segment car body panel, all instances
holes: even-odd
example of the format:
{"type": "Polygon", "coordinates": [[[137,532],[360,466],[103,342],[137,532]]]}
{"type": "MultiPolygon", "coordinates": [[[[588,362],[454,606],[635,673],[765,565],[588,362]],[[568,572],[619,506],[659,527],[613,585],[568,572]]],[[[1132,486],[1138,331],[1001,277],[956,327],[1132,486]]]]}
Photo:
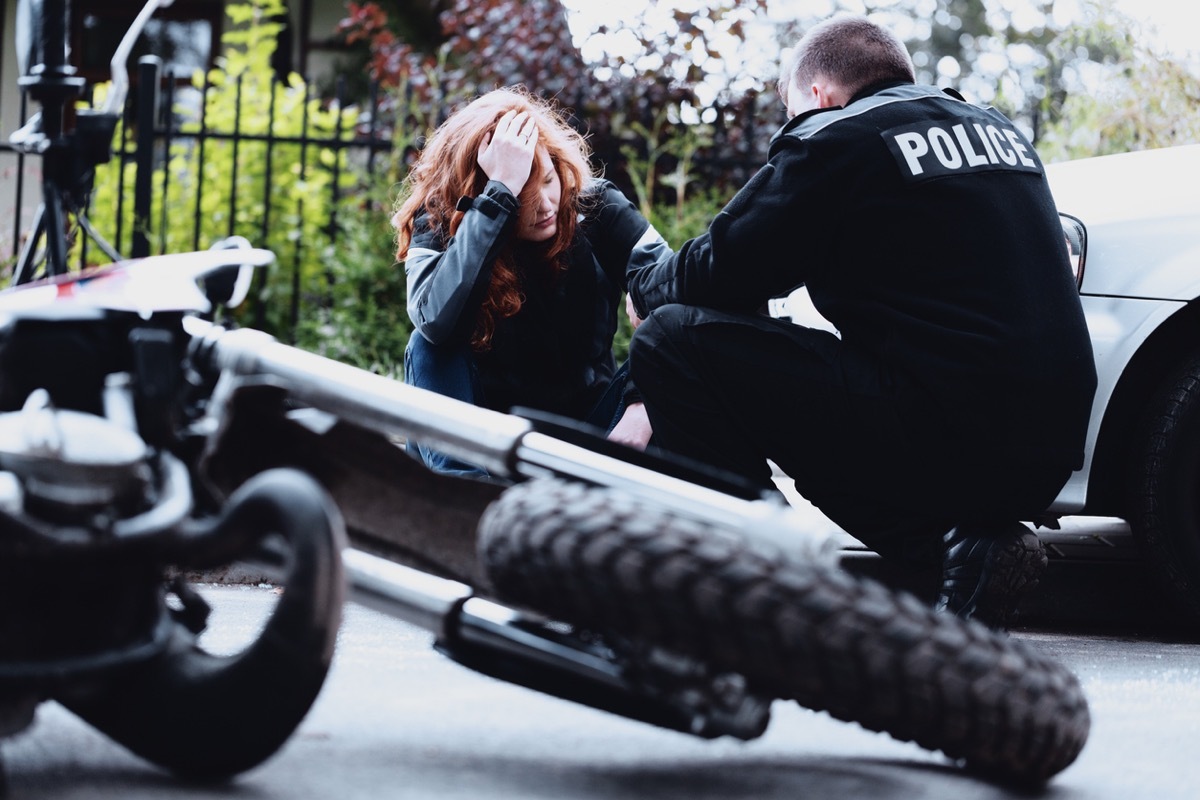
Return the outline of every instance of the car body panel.
{"type": "Polygon", "coordinates": [[[1047,166],[1047,173],[1058,210],[1081,220],[1086,231],[1086,247],[1081,286],[1081,299],[1092,340],[1099,380],[1089,425],[1084,467],[1072,476],[1050,508],[1057,513],[1070,513],[1083,508],[1102,423],[1118,383],[1136,354],[1158,328],[1200,294],[1200,196],[1189,178],[1200,174],[1200,144],[1081,159],[1047,166]]]}
{"type": "Polygon", "coordinates": [[[1082,469],[1073,473],[1049,509],[1054,513],[1072,513],[1080,511],[1086,502],[1088,481],[1097,446],[1101,425],[1110,400],[1126,367],[1149,336],[1167,319],[1187,304],[1182,302],[1132,298],[1083,296],[1081,299],[1092,342],[1097,369],[1098,384],[1092,408],[1085,447],[1085,460],[1082,469]]]}
{"type": "Polygon", "coordinates": [[[1058,209],[1081,220],[1087,231],[1087,250],[1081,290],[1084,294],[1168,299],[1189,301],[1200,295],[1200,196],[1189,178],[1200,174],[1200,144],[1075,160],[1047,166],[1047,174],[1058,209]]]}
{"type": "Polygon", "coordinates": [[[1189,216],[1200,213],[1200,197],[1186,177],[1200,170],[1200,145],[1182,146],[1087,158],[1047,165],[1046,172],[1059,210],[1078,216],[1090,225],[1165,219],[1177,215],[1189,216]]]}

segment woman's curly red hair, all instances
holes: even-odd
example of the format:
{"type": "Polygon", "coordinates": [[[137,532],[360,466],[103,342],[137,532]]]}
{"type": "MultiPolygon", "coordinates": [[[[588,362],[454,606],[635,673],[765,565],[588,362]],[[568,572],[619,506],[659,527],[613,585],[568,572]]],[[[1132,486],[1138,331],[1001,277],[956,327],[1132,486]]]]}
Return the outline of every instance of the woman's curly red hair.
{"type": "MultiPolygon", "coordinates": [[[[581,196],[594,174],[589,163],[590,149],[584,137],[566,122],[560,109],[520,88],[502,88],[484,94],[451,115],[431,136],[405,180],[392,222],[397,231],[397,260],[403,261],[407,256],[417,215],[425,213],[431,225],[448,239],[454,236],[465,213],[455,208],[461,196],[475,197],[483,191],[488,179],[476,161],[482,140],[494,129],[499,118],[511,110],[529,113],[540,133],[532,172],[519,196],[522,208],[532,207],[543,178],[540,152],[547,153],[563,187],[555,235],[545,244],[544,257],[548,265],[561,270],[563,257],[575,236],[581,196]]],[[[523,303],[511,245],[503,249],[492,269],[491,279],[470,344],[478,351],[489,349],[497,320],[515,315],[523,303]]]]}

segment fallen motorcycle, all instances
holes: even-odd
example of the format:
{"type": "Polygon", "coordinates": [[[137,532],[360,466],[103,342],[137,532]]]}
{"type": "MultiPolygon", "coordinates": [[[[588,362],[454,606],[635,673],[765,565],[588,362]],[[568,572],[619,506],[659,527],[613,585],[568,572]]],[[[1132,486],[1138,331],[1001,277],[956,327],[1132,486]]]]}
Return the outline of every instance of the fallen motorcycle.
{"type": "Polygon", "coordinates": [[[789,506],[688,464],[624,449],[554,419],[479,409],[282,344],[261,332],[216,325],[213,312],[238,305],[253,270],[272,264],[273,254],[230,239],[213,250],[128,260],[88,273],[67,273],[64,216],[73,216],[87,233],[88,169],[107,156],[118,103],[64,130],[61,110],[77,86],[63,60],[65,3],[21,0],[17,9],[36,32],[42,68],[25,81],[45,111],[9,140],[17,150],[47,156],[42,208],[0,309],[0,738],[27,729],[41,703],[54,699],[132,751],[180,775],[212,779],[236,774],[266,760],[289,738],[313,704],[329,668],[347,584],[351,597],[428,630],[441,653],[474,670],[617,714],[702,737],[756,738],[767,728],[772,702],[785,698],[928,748],[1004,781],[1044,782],[1072,763],[1086,742],[1090,715],[1080,685],[1070,671],[1024,642],[930,610],[912,597],[845,573],[789,506]],[[188,577],[242,561],[261,565],[284,590],[258,638],[232,656],[205,651],[208,608],[188,577]],[[412,439],[488,469],[492,481],[433,474],[400,447],[412,439]]]}
{"type": "Polygon", "coordinates": [[[309,709],[329,664],[344,568],[353,598],[433,632],[438,650],[474,670],[629,717],[704,737],[754,738],[766,730],[772,701],[782,697],[944,753],[980,772],[1018,783],[1044,781],[1073,762],[1090,728],[1087,705],[1075,676],[1025,642],[931,610],[916,599],[843,572],[787,505],[674,462],[615,449],[544,422],[473,407],[288,346],[252,329],[224,329],[203,317],[271,253],[250,248],[178,254],[123,262],[93,273],[53,278],[0,292],[0,408],[0,460],[11,488],[1,515],[5,599],[0,684],[8,733],[21,726],[38,702],[52,697],[136,753],[178,772],[212,777],[244,770],[273,753],[309,709]],[[237,659],[199,654],[193,639],[204,626],[204,605],[178,576],[248,556],[290,564],[282,598],[263,636],[237,659]],[[495,482],[434,475],[397,444],[409,436],[487,468],[495,482]],[[234,713],[257,723],[238,727],[238,741],[210,727],[234,713]],[[341,548],[344,519],[352,546],[341,548]]]}

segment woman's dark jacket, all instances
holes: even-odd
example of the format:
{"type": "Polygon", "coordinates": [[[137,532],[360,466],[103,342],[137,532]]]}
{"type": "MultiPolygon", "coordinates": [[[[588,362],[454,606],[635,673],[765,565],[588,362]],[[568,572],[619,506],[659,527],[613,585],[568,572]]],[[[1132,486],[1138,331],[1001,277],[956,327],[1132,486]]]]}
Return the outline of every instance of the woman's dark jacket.
{"type": "Polygon", "coordinates": [[[612,344],[624,290],[626,269],[633,247],[652,229],[630,201],[608,181],[596,181],[584,194],[576,237],[565,255],[566,270],[550,269],[539,257],[540,244],[516,241],[514,234],[520,201],[502,184],[491,180],[479,197],[460,200],[459,209],[466,211],[454,237],[447,239],[445,231],[433,229],[426,214],[418,215],[405,265],[408,289],[408,313],[417,334],[435,345],[466,348],[475,364],[479,405],[506,411],[513,406],[526,406],[582,419],[604,391],[615,373],[612,344]],[[490,348],[480,351],[470,348],[496,259],[506,247],[512,249],[523,302],[516,316],[497,319],[490,348]]]}

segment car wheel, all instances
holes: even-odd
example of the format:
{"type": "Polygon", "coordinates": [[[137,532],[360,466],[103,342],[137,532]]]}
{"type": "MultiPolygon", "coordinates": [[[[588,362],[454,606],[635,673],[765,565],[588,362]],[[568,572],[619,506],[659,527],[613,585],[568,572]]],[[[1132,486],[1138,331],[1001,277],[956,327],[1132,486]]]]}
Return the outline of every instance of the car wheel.
{"type": "Polygon", "coordinates": [[[1153,396],[1139,430],[1134,453],[1130,525],[1153,565],[1164,577],[1170,589],[1193,616],[1200,618],[1200,358],[1199,354],[1189,359],[1153,396]]]}

